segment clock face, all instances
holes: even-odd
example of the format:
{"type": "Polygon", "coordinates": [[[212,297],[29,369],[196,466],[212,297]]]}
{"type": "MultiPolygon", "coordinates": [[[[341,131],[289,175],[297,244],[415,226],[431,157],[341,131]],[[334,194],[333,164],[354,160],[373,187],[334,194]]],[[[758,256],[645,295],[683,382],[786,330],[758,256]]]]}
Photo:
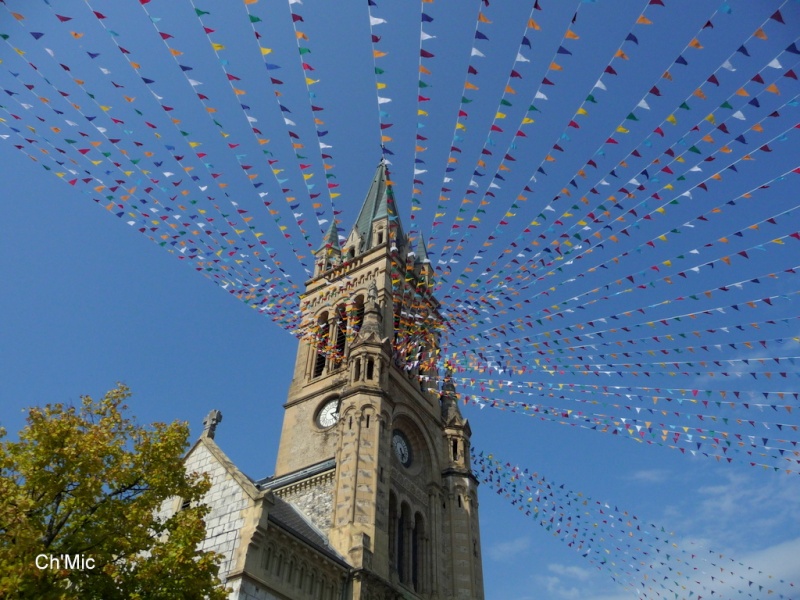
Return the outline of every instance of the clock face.
{"type": "Polygon", "coordinates": [[[409,444],[404,435],[400,431],[395,431],[392,440],[392,444],[396,457],[403,466],[408,467],[411,463],[411,453],[409,444]]]}
{"type": "Polygon", "coordinates": [[[326,428],[335,425],[338,420],[338,400],[334,399],[327,402],[320,410],[317,416],[317,422],[320,427],[326,428]]]}

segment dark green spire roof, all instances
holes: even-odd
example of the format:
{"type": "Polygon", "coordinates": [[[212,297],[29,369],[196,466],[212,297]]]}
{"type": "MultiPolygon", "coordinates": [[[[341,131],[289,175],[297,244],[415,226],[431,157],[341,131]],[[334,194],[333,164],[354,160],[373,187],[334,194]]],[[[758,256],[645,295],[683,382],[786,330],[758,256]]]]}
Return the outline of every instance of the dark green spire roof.
{"type": "Polygon", "coordinates": [[[317,251],[317,253],[327,248],[330,249],[340,250],[337,226],[334,218],[317,251]]]}
{"type": "Polygon", "coordinates": [[[388,177],[386,161],[382,159],[378,166],[358,217],[352,229],[357,232],[361,239],[361,245],[360,252],[364,252],[372,248],[372,222],[389,217],[391,234],[397,245],[404,245],[405,239],[401,223],[396,209],[391,182],[388,177]]]}
{"type": "Polygon", "coordinates": [[[420,234],[416,247],[415,252],[415,262],[422,263],[430,263],[430,262],[424,237],[420,234]]]}

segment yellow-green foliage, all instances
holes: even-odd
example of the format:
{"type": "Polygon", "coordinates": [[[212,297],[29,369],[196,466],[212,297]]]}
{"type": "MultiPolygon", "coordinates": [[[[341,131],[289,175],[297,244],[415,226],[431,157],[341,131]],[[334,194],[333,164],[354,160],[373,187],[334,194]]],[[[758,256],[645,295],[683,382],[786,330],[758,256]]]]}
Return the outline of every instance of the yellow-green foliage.
{"type": "Polygon", "coordinates": [[[205,535],[206,506],[198,503],[210,485],[204,478],[186,474],[181,459],[187,446],[188,428],[184,422],[155,423],[147,427],[135,423],[123,401],[131,395],[126,387],[120,384],[98,401],[83,396],[80,406],[52,404],[29,409],[26,427],[19,433],[19,442],[0,441],[0,598],[73,599],[125,599],[226,598],[218,577],[217,555],[196,550],[205,535]],[[77,555],[94,560],[94,569],[38,569],[35,558],[41,554],[49,556],[77,555]],[[176,495],[192,504],[164,522],[155,516],[163,500],[176,495]]]}

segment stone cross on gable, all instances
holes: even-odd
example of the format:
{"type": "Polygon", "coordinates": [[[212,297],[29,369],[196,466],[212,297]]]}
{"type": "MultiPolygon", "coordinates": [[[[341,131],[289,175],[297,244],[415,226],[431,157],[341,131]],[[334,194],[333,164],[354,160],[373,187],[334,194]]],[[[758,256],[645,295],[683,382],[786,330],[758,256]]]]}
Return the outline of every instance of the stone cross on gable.
{"type": "Polygon", "coordinates": [[[222,413],[215,409],[210,411],[203,421],[204,427],[203,436],[214,440],[216,427],[222,420],[222,413]]]}

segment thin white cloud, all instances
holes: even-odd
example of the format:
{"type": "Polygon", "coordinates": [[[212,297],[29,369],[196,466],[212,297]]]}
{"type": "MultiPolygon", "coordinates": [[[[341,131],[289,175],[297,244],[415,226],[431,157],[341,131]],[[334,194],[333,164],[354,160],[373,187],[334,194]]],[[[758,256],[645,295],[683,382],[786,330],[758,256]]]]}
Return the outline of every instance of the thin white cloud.
{"type": "Polygon", "coordinates": [[[668,470],[662,469],[643,469],[634,472],[628,476],[629,478],[639,482],[650,483],[662,483],[668,480],[670,474],[668,470]]]}
{"type": "Polygon", "coordinates": [[[558,575],[581,581],[584,581],[590,578],[596,571],[575,566],[558,564],[548,564],[548,570],[558,575]]]}
{"type": "Polygon", "coordinates": [[[486,553],[493,561],[505,561],[510,557],[526,550],[530,547],[531,541],[529,537],[523,536],[506,541],[493,544],[486,553]]]}
{"type": "Polygon", "coordinates": [[[554,598],[560,598],[566,600],[578,600],[583,597],[580,590],[576,587],[564,582],[560,577],[552,576],[546,576],[538,575],[535,580],[540,587],[545,589],[554,598]]]}

